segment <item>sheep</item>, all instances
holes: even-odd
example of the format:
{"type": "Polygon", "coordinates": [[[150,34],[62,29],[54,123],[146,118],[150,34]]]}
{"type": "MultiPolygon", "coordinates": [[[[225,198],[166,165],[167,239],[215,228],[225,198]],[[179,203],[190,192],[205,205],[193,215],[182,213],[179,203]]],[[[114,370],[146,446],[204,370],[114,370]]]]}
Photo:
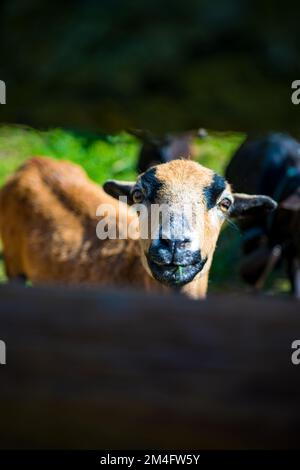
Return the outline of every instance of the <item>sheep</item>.
{"type": "Polygon", "coordinates": [[[139,139],[142,143],[138,158],[137,169],[139,173],[145,172],[149,167],[162,163],[164,163],[181,158],[192,159],[196,156],[196,149],[193,141],[195,137],[204,138],[208,135],[205,129],[202,128],[195,131],[189,131],[178,133],[169,133],[162,136],[157,136],[148,131],[138,130],[129,130],[130,133],[139,139]]]}
{"type": "Polygon", "coordinates": [[[177,291],[196,299],[204,297],[207,290],[208,276],[218,236],[225,218],[239,216],[253,210],[269,211],[275,208],[273,199],[263,196],[250,196],[243,194],[233,194],[226,180],[209,169],[189,160],[177,160],[153,167],[142,174],[133,183],[110,180],[104,184],[104,189],[88,179],[83,169],[72,163],[44,157],[33,157],[11,176],[0,192],[0,232],[3,243],[5,265],[8,278],[12,280],[29,279],[34,283],[56,282],[77,284],[84,283],[106,286],[127,286],[150,291],[177,291]],[[116,238],[99,239],[97,232],[98,224],[104,222],[107,226],[111,216],[106,209],[112,207],[118,231],[116,238]],[[159,217],[155,223],[151,210],[146,212],[146,217],[142,217],[142,208],[147,209],[165,206],[171,215],[168,228],[162,223],[159,217]],[[137,224],[138,229],[124,239],[120,235],[124,228],[137,224]],[[191,216],[181,209],[183,203],[189,205],[195,204],[196,210],[191,216]],[[141,237],[146,224],[150,222],[154,226],[150,237],[141,237]],[[177,229],[183,220],[184,229],[179,238],[177,229]],[[118,200],[121,196],[126,196],[128,205],[118,200]],[[99,219],[100,209],[105,208],[99,219]],[[138,213],[136,205],[141,209],[138,213]]]}
{"type": "Polygon", "coordinates": [[[244,280],[258,288],[262,288],[269,273],[281,260],[286,264],[288,277],[290,281],[292,292],[300,298],[300,195],[300,144],[290,136],[285,134],[272,133],[260,139],[247,139],[235,153],[226,170],[226,177],[237,191],[242,191],[246,188],[249,193],[262,192],[276,200],[279,204],[278,210],[268,218],[255,215],[245,221],[241,225],[244,236],[243,250],[245,255],[241,265],[241,274],[244,280]]]}

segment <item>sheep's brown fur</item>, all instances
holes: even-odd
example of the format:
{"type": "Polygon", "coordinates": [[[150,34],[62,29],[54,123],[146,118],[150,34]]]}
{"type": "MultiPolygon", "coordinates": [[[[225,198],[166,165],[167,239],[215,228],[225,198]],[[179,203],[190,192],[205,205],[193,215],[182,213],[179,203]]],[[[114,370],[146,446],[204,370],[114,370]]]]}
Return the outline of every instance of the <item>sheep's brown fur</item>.
{"type": "MultiPolygon", "coordinates": [[[[96,216],[96,209],[102,202],[118,206],[117,201],[105,193],[102,188],[90,181],[83,170],[79,166],[63,161],[56,161],[49,158],[35,157],[26,162],[9,180],[0,192],[0,226],[6,271],[9,278],[13,279],[23,276],[35,282],[42,283],[46,282],[83,283],[109,285],[128,285],[157,288],[163,287],[145,273],[140,261],[139,247],[137,240],[110,240],[100,241],[96,235],[96,225],[99,220],[96,216]]],[[[128,207],[124,204],[120,206],[128,214],[128,207]]],[[[134,216],[129,213],[129,221],[134,216]]]]}

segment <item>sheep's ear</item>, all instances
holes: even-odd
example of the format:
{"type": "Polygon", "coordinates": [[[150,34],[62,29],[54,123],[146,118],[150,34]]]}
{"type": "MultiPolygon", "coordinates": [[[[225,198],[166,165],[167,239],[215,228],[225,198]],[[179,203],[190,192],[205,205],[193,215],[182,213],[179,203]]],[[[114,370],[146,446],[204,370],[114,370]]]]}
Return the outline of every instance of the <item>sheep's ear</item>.
{"type": "Polygon", "coordinates": [[[103,188],[107,194],[108,193],[111,196],[117,199],[121,196],[126,196],[128,200],[128,204],[132,204],[131,191],[135,184],[134,182],[130,182],[114,180],[109,180],[104,183],[103,188]]]}
{"type": "Polygon", "coordinates": [[[276,209],[277,203],[271,198],[267,196],[261,195],[250,195],[246,194],[234,193],[234,201],[232,206],[230,210],[230,217],[240,217],[250,215],[254,215],[258,213],[270,212],[276,209]]]}

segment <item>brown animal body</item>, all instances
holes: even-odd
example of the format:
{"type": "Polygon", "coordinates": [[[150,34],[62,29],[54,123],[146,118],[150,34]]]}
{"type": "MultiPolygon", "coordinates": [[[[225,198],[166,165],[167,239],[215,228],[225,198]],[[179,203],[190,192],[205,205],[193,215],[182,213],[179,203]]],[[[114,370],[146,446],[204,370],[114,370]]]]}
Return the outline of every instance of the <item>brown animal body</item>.
{"type": "Polygon", "coordinates": [[[107,182],[104,189],[115,197],[125,193],[131,200],[138,191],[152,193],[152,200],[172,205],[181,196],[189,201],[197,199],[201,206],[194,231],[188,233],[190,237],[179,242],[167,239],[162,247],[156,243],[161,243],[160,237],[154,240],[142,240],[132,237],[100,240],[95,231],[100,218],[96,216],[97,208],[104,204],[115,208],[117,225],[127,216],[127,223],[138,223],[138,217],[128,206],[117,201],[89,179],[80,167],[68,162],[36,157],[27,161],[8,181],[0,191],[0,228],[7,274],[10,279],[25,277],[36,283],[57,282],[98,284],[104,286],[128,286],[150,290],[166,290],[174,288],[196,298],[202,297],[206,294],[208,275],[217,239],[224,217],[219,205],[223,200],[229,201],[233,215],[255,204],[270,209],[275,205],[269,198],[254,196],[250,198],[232,195],[229,185],[220,177],[221,186],[217,189],[215,174],[210,170],[190,161],[176,161],[153,168],[139,177],[136,183],[107,182]],[[202,229],[202,242],[198,236],[199,229],[202,229]]]}
{"type": "MultiPolygon", "coordinates": [[[[96,216],[97,207],[102,203],[117,205],[117,201],[105,193],[102,188],[90,181],[80,167],[71,163],[36,157],[29,160],[16,172],[2,189],[0,195],[0,224],[6,270],[9,278],[13,279],[23,276],[35,282],[46,282],[50,281],[72,283],[124,284],[124,275],[128,279],[128,283],[136,286],[151,283],[152,279],[145,279],[136,240],[106,240],[104,244],[96,237],[96,227],[98,220],[96,216]]],[[[124,204],[123,210],[128,214],[128,209],[124,204]]]]}

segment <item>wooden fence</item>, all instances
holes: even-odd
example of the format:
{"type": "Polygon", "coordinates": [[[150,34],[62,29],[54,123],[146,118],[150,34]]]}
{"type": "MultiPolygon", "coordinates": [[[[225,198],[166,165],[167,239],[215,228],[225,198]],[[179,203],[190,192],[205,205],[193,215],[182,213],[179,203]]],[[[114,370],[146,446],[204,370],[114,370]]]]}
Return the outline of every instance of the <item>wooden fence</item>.
{"type": "Polygon", "coordinates": [[[8,285],[0,287],[0,339],[6,343],[6,365],[0,365],[0,448],[83,448],[120,449],[157,448],[161,449],[264,448],[300,447],[300,367],[291,363],[291,343],[300,337],[300,320],[299,303],[288,299],[231,296],[213,297],[201,302],[190,301],[178,296],[147,296],[132,292],[61,288],[24,288],[8,285]]]}

